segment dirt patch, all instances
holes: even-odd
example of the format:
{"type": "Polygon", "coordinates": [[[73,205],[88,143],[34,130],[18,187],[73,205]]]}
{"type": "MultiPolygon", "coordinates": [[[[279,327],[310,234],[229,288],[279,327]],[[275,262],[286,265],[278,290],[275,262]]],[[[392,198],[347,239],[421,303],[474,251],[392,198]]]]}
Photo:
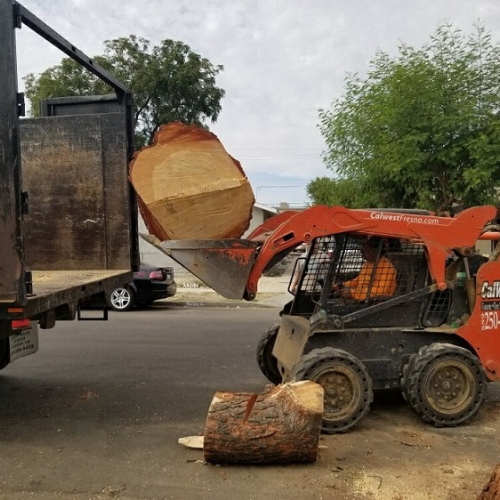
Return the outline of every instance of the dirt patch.
{"type": "Polygon", "coordinates": [[[478,498],[478,500],[498,500],[500,497],[500,465],[498,465],[493,472],[489,481],[478,498]]]}
{"type": "MultiPolygon", "coordinates": [[[[436,428],[423,422],[408,409],[397,394],[385,396],[386,400],[376,402],[367,417],[353,431],[340,435],[321,437],[318,464],[324,474],[327,470],[328,477],[323,476],[325,494],[324,498],[341,498],[347,500],[363,500],[367,499],[388,500],[476,500],[487,483],[493,469],[500,460],[498,437],[500,430],[500,385],[490,386],[488,401],[479,414],[469,424],[454,428],[436,428]]],[[[494,500],[500,496],[487,496],[483,500],[494,500]]],[[[316,486],[320,479],[319,475],[314,482],[316,486]]]]}

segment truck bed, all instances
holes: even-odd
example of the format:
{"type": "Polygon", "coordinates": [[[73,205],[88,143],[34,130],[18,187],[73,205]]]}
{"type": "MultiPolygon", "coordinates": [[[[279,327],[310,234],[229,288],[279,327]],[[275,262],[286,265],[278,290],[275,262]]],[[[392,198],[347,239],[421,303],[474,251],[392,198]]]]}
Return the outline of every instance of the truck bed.
{"type": "Polygon", "coordinates": [[[129,272],[128,270],[86,270],[84,271],[77,270],[73,271],[33,271],[33,296],[28,299],[33,300],[63,290],[68,290],[74,288],[84,291],[89,286],[95,286],[108,281],[113,278],[125,277],[125,281],[121,284],[131,280],[126,278],[129,272]]]}
{"type": "Polygon", "coordinates": [[[105,291],[124,285],[133,279],[133,273],[129,270],[58,270],[54,271],[32,271],[33,289],[33,294],[28,297],[27,304],[24,308],[24,315],[31,317],[66,304],[75,304],[80,300],[105,291]]]}

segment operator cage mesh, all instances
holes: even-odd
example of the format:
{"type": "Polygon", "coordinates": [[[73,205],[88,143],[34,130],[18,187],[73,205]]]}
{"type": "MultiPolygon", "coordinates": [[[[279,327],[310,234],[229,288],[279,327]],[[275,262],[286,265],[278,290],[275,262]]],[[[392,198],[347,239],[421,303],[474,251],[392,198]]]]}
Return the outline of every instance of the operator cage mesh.
{"type": "Polygon", "coordinates": [[[414,291],[416,288],[418,275],[425,263],[423,246],[393,238],[374,238],[370,240],[365,237],[348,235],[344,238],[340,238],[338,243],[335,235],[315,239],[312,243],[308,253],[302,265],[297,266],[297,272],[304,272],[300,289],[304,293],[317,293],[321,291],[328,279],[328,273],[332,273],[330,283],[339,285],[339,289],[344,285],[352,285],[352,295],[349,299],[367,302],[371,300],[385,300],[414,291]],[[375,257],[372,267],[362,258],[362,245],[370,246],[373,250],[375,257]],[[333,260],[338,251],[338,260],[333,260]]]}

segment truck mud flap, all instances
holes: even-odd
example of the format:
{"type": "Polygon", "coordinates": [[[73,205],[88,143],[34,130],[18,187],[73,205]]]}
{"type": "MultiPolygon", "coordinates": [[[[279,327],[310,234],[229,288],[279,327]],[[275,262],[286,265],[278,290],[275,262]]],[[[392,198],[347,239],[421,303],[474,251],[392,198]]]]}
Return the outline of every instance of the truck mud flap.
{"type": "Polygon", "coordinates": [[[38,351],[39,342],[38,341],[38,332],[37,323],[31,322],[29,326],[21,330],[17,333],[9,337],[10,358],[10,362],[12,362],[23,357],[34,354],[38,351]]]}

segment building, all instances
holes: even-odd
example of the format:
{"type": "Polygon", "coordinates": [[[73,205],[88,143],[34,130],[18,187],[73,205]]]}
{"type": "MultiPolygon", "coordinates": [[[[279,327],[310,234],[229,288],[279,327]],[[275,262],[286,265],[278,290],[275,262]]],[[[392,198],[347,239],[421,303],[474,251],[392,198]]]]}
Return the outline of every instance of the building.
{"type": "Polygon", "coordinates": [[[255,202],[252,211],[252,216],[248,230],[244,233],[243,238],[247,237],[253,230],[259,226],[264,222],[275,215],[279,214],[279,210],[273,207],[272,207],[255,202]]]}

